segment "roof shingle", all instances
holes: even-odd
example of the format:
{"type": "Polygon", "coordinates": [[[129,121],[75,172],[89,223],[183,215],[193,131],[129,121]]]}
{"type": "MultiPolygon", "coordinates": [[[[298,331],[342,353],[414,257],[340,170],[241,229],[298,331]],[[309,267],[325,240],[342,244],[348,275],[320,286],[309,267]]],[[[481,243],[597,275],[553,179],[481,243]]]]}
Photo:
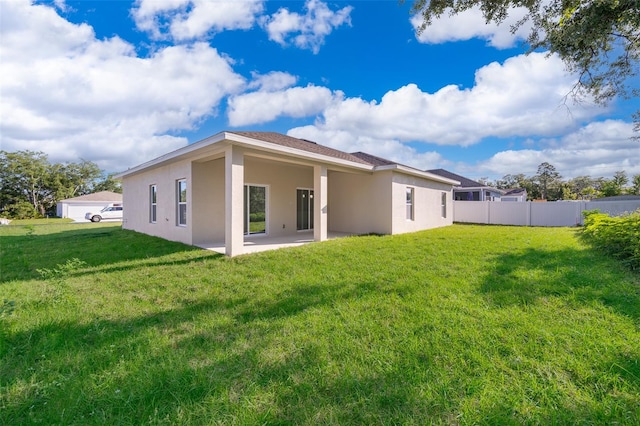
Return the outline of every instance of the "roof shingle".
{"type": "Polygon", "coordinates": [[[231,131],[230,133],[284,146],[291,148],[298,149],[317,154],[368,165],[372,164],[352,154],[324,146],[308,140],[296,138],[275,132],[238,131],[231,131]]]}

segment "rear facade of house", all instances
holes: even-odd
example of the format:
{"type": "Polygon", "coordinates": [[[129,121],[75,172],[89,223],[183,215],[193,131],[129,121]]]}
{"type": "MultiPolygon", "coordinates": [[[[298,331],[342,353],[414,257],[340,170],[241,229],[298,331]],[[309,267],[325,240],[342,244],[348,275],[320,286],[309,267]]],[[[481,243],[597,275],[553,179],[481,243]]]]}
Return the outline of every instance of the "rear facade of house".
{"type": "Polygon", "coordinates": [[[308,141],[270,132],[223,132],[121,173],[125,210],[123,224],[124,228],[192,245],[205,245],[212,242],[224,242],[227,255],[243,254],[244,238],[255,236],[276,237],[312,232],[315,241],[325,240],[329,232],[356,234],[397,234],[450,225],[452,221],[452,189],[455,181],[362,153],[349,154],[308,141]]]}

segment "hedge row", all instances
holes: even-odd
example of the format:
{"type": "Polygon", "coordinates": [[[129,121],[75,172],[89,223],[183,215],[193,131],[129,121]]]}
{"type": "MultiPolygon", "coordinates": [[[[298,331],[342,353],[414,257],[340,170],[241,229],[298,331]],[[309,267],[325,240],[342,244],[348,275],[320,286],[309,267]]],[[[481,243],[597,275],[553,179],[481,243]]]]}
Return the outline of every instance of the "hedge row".
{"type": "Polygon", "coordinates": [[[612,217],[597,210],[590,210],[583,213],[585,218],[584,223],[584,230],[583,234],[592,245],[601,249],[619,259],[626,264],[632,269],[640,269],[640,210],[618,217],[612,217]]]}

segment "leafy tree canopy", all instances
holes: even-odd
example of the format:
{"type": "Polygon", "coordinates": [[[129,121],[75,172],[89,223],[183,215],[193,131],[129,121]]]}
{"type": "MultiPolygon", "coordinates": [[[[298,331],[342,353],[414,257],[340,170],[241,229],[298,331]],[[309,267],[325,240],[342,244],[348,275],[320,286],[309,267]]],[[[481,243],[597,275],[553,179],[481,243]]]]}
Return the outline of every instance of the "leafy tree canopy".
{"type": "MultiPolygon", "coordinates": [[[[514,32],[528,21],[532,28],[528,38],[531,51],[541,49],[558,54],[570,72],[574,72],[580,77],[572,93],[577,100],[588,94],[603,105],[615,96],[634,97],[640,96],[640,89],[637,85],[640,68],[640,1],[636,0],[414,0],[412,11],[423,16],[422,31],[443,14],[457,14],[472,8],[479,7],[487,23],[501,24],[513,8],[519,7],[528,9],[528,14],[510,29],[514,32]]],[[[636,131],[640,131],[640,110],[634,114],[636,131]]]]}
{"type": "Polygon", "coordinates": [[[42,152],[26,151],[11,152],[0,151],[0,212],[8,216],[20,218],[44,216],[46,212],[53,209],[59,200],[87,194],[100,190],[119,190],[119,184],[109,175],[105,177],[103,173],[94,162],[83,160],[78,163],[50,163],[46,154],[42,152]]]}

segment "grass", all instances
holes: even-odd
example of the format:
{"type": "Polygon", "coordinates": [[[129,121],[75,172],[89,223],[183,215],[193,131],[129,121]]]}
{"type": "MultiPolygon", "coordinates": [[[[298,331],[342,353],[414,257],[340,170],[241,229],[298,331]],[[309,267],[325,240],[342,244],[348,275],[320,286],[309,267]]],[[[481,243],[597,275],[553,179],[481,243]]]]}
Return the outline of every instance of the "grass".
{"type": "Polygon", "coordinates": [[[640,276],[580,242],[578,229],[456,226],[405,235],[354,237],[229,259],[223,256],[121,229],[117,224],[0,227],[1,246],[0,313],[0,424],[560,424],[640,424],[640,276]]]}

